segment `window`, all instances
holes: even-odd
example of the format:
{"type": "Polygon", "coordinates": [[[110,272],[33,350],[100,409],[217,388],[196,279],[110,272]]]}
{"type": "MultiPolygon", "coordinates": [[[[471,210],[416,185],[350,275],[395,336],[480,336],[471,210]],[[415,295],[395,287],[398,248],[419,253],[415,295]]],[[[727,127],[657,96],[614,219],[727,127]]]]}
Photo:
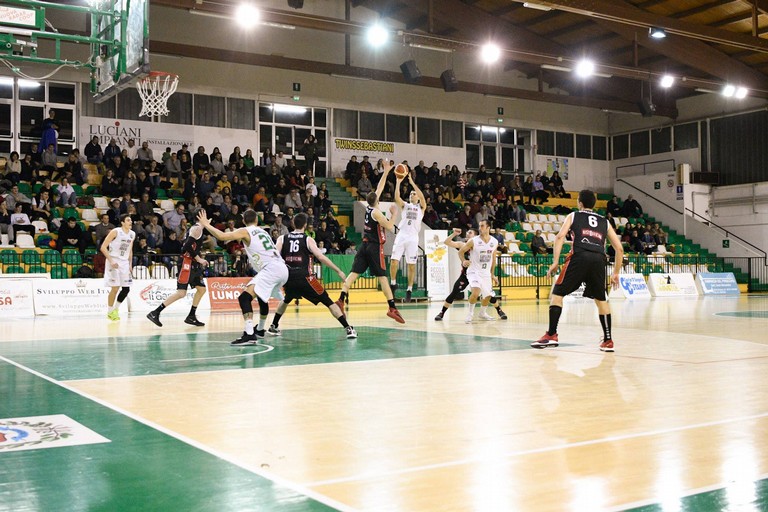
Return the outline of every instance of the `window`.
{"type": "Polygon", "coordinates": [[[596,160],[608,160],[607,143],[607,138],[600,136],[592,136],[592,158],[596,160]]]}
{"type": "Polygon", "coordinates": [[[48,102],[55,103],[73,105],[75,104],[75,84],[49,83],[48,86],[48,102]]]}
{"type": "Polygon", "coordinates": [[[498,142],[498,130],[496,127],[492,127],[482,126],[481,129],[481,138],[482,142],[487,142],[494,143],[498,142]]]}
{"type": "Polygon", "coordinates": [[[361,112],[360,113],[360,138],[381,141],[385,140],[385,115],[382,113],[361,112]]]}
{"type": "Polygon", "coordinates": [[[12,136],[11,115],[11,104],[6,103],[2,103],[0,106],[0,136],[12,136]]]}
{"type": "Polygon", "coordinates": [[[591,136],[587,135],[580,134],[576,134],[576,158],[592,159],[591,142],[591,136]]]}
{"type": "Polygon", "coordinates": [[[444,120],[441,121],[442,135],[442,146],[461,148],[463,144],[462,135],[462,123],[457,121],[448,121],[444,120]]]}
{"type": "Polygon", "coordinates": [[[613,159],[621,159],[628,158],[629,154],[629,135],[625,134],[623,135],[618,135],[613,137],[613,159]]]}
{"type": "Polygon", "coordinates": [[[440,146],[440,121],[436,119],[422,118],[417,118],[417,144],[440,146]]]}
{"type": "Polygon", "coordinates": [[[568,133],[556,132],[556,155],[562,157],[574,157],[574,136],[572,133],[568,133]]]}
{"type": "Polygon", "coordinates": [[[334,132],[337,137],[344,137],[356,139],[358,138],[358,112],[356,111],[340,109],[334,109],[334,132]]]}
{"type": "Polygon", "coordinates": [[[227,127],[238,129],[253,130],[255,126],[255,101],[245,99],[227,98],[227,127]]]}
{"type": "Polygon", "coordinates": [[[674,149],[677,150],[692,149],[698,147],[698,123],[694,122],[681,125],[674,126],[674,149]]]}
{"type": "Polygon", "coordinates": [[[480,141],[480,127],[476,125],[465,125],[465,141],[480,141]]]}
{"type": "Polygon", "coordinates": [[[314,126],[319,127],[326,127],[327,117],[326,109],[322,108],[314,108],[314,126]]]}
{"type": "Polygon", "coordinates": [[[4,81],[0,82],[0,98],[5,99],[13,99],[13,81],[9,78],[8,81],[4,81]]]}
{"type": "Polygon", "coordinates": [[[645,130],[646,131],[637,132],[630,134],[630,156],[635,157],[648,155],[650,152],[650,140],[649,131],[645,130]]]}
{"type": "Polygon", "coordinates": [[[466,144],[466,167],[470,169],[478,169],[480,164],[480,148],[478,144],[466,144]]]}
{"type": "Polygon", "coordinates": [[[195,120],[194,124],[200,126],[225,127],[225,122],[226,102],[224,97],[216,96],[194,95],[194,116],[195,120]]]}
{"type": "Polygon", "coordinates": [[[272,149],[272,138],[273,126],[268,124],[259,124],[259,142],[260,140],[259,150],[262,154],[265,149],[272,149]]]}
{"type": "Polygon", "coordinates": [[[44,102],[45,100],[45,85],[41,82],[36,82],[28,81],[23,85],[19,84],[18,91],[18,100],[44,102]],[[33,84],[38,83],[38,86],[33,84]]]}
{"type": "Polygon", "coordinates": [[[312,115],[311,108],[300,107],[293,105],[284,105],[274,104],[274,110],[275,122],[278,123],[295,125],[310,126],[312,125],[312,115]]]}
{"type": "Polygon", "coordinates": [[[169,123],[191,125],[193,124],[193,95],[188,93],[179,93],[177,92],[170,96],[167,104],[169,111],[168,116],[162,118],[162,122],[169,123]]]}
{"type": "Polygon", "coordinates": [[[405,116],[386,114],[386,141],[391,142],[399,142],[410,143],[410,116],[405,116]]]}
{"type": "Polygon", "coordinates": [[[671,127],[665,127],[663,128],[651,130],[651,153],[654,154],[669,152],[672,150],[671,145],[671,127]]]}
{"type": "Polygon", "coordinates": [[[32,105],[21,105],[20,110],[20,118],[19,135],[22,137],[39,139],[42,134],[41,124],[43,119],[48,116],[44,116],[44,110],[42,106],[32,105]]]}
{"type": "Polygon", "coordinates": [[[271,104],[263,103],[259,103],[259,122],[273,122],[273,112],[271,104]]]}
{"type": "Polygon", "coordinates": [[[547,155],[555,155],[555,133],[550,131],[537,130],[537,138],[538,154],[547,155]]]}

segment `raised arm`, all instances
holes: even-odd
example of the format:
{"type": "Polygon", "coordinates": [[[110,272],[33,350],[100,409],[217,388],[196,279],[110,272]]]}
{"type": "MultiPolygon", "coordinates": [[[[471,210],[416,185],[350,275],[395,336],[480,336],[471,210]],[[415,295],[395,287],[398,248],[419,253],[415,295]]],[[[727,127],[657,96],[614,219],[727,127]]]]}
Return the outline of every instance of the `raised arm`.
{"type": "Polygon", "coordinates": [[[387,178],[392,166],[391,165],[388,159],[385,159],[382,165],[383,169],[383,173],[380,179],[376,189],[376,193],[377,199],[380,198],[386,184],[387,178]]]}
{"type": "Polygon", "coordinates": [[[404,202],[401,196],[401,187],[403,180],[403,178],[396,177],[396,181],[394,199],[398,207],[402,209],[404,208],[404,202]]]}
{"type": "Polygon", "coordinates": [[[453,228],[453,232],[445,239],[444,239],[442,243],[447,246],[457,249],[459,249],[465,244],[462,242],[454,241],[454,238],[459,235],[463,231],[459,228],[453,228]]]}
{"type": "Polygon", "coordinates": [[[408,178],[409,182],[417,194],[422,209],[426,209],[426,201],[425,197],[423,193],[412,178],[411,173],[409,173],[408,178]]]}
{"type": "Polygon", "coordinates": [[[372,213],[374,219],[382,226],[386,229],[390,231],[394,231],[395,226],[393,222],[384,215],[379,209],[375,208],[372,213]]]}
{"type": "Polygon", "coordinates": [[[221,241],[244,240],[246,244],[250,244],[250,235],[246,229],[242,228],[229,232],[223,232],[211,224],[204,209],[198,213],[198,222],[204,227],[216,238],[221,241]]]}

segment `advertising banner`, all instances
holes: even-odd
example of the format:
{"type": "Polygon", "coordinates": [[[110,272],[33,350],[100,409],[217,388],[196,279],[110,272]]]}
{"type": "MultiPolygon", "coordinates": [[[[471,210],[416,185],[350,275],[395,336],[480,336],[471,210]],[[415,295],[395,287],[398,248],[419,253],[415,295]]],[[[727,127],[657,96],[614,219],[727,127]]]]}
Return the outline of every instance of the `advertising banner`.
{"type": "MultiPolygon", "coordinates": [[[[244,278],[210,278],[206,279],[208,291],[208,300],[212,311],[232,311],[241,312],[238,298],[247,285],[251,278],[246,277],[244,278]]],[[[274,311],[281,301],[274,299],[270,299],[269,303],[270,307],[270,311],[274,311]]],[[[258,314],[258,306],[255,307],[256,314],[258,314]]]]}
{"type": "Polygon", "coordinates": [[[447,230],[434,230],[426,229],[424,233],[425,245],[425,252],[427,264],[427,287],[429,298],[442,300],[450,293],[452,283],[450,279],[450,271],[448,249],[442,242],[448,235],[447,230]]]}
{"type": "Polygon", "coordinates": [[[20,280],[6,279],[0,279],[0,318],[34,317],[34,308],[32,280],[28,279],[20,280]]]}
{"type": "Polygon", "coordinates": [[[635,273],[633,274],[621,274],[619,277],[619,286],[617,290],[611,290],[610,297],[615,298],[640,299],[651,299],[651,293],[643,275],[639,273],[635,273]]]}
{"type": "MultiPolygon", "coordinates": [[[[161,280],[134,280],[128,298],[128,307],[130,312],[149,312],[156,308],[170,296],[177,291],[177,280],[169,279],[161,280]]],[[[195,294],[195,288],[188,288],[185,297],[173,304],[179,304],[179,310],[187,310],[192,304],[192,300],[195,294]]],[[[207,310],[211,307],[207,292],[198,306],[198,310],[207,310]]]]}
{"type": "Polygon", "coordinates": [[[653,296],[698,296],[698,291],[692,274],[688,273],[671,273],[667,274],[651,273],[648,278],[648,285],[653,296]]]}
{"type": "Polygon", "coordinates": [[[699,290],[702,295],[739,295],[740,291],[733,272],[721,273],[711,273],[699,272],[696,276],[696,283],[699,290]]]}
{"type": "Polygon", "coordinates": [[[92,315],[103,315],[107,313],[107,299],[109,292],[102,279],[74,279],[42,280],[34,279],[32,283],[33,288],[35,313],[39,315],[65,316],[92,315]]]}

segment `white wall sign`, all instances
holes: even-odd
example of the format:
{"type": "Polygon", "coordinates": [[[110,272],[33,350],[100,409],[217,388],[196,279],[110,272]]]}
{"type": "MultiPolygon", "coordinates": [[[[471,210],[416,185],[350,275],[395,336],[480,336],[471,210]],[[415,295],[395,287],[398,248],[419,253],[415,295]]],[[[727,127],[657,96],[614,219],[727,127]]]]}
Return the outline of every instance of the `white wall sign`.
{"type": "Polygon", "coordinates": [[[107,314],[107,298],[109,290],[102,279],[61,279],[59,280],[33,280],[35,312],[38,315],[67,316],[74,316],[96,314],[107,314]]]}
{"type": "Polygon", "coordinates": [[[688,273],[677,273],[661,274],[651,273],[648,278],[648,285],[653,296],[698,296],[698,291],[692,274],[688,273]]]}
{"type": "MultiPolygon", "coordinates": [[[[128,298],[128,303],[129,311],[134,312],[148,312],[155,309],[171,295],[177,291],[177,280],[165,279],[163,280],[134,280],[128,298]]],[[[192,300],[196,290],[188,288],[186,296],[175,303],[172,307],[178,307],[179,311],[188,309],[192,304],[192,300]]],[[[200,310],[210,310],[210,303],[207,291],[197,308],[200,310]]]]}
{"type": "Polygon", "coordinates": [[[27,317],[32,317],[35,313],[34,308],[32,280],[28,279],[17,280],[4,278],[0,280],[0,318],[27,317]]]}

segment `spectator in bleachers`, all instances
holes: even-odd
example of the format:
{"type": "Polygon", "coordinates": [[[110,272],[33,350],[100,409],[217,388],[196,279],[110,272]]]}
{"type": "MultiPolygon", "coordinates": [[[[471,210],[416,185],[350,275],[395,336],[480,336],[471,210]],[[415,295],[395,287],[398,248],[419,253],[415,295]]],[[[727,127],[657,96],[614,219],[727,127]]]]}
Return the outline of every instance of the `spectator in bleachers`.
{"type": "Polygon", "coordinates": [[[319,159],[318,154],[318,147],[317,140],[314,135],[310,135],[304,140],[304,144],[300,151],[300,153],[304,156],[308,172],[314,173],[316,163],[319,159]]]}
{"type": "Polygon", "coordinates": [[[162,255],[162,263],[168,268],[169,272],[178,264],[178,257],[181,253],[182,245],[178,238],[176,230],[169,232],[163,241],[160,248],[162,255]]]}
{"type": "Polygon", "coordinates": [[[255,167],[256,163],[251,149],[247,149],[244,157],[243,158],[243,163],[245,168],[249,173],[255,167]]]}
{"type": "Polygon", "coordinates": [[[365,200],[367,194],[373,190],[373,186],[368,176],[368,172],[363,172],[362,176],[357,183],[357,192],[360,200],[365,200]]]}
{"type": "Polygon", "coordinates": [[[618,203],[618,199],[617,196],[613,196],[608,202],[606,208],[607,213],[611,213],[614,218],[621,217],[621,207],[618,203]]]}
{"type": "Polygon", "coordinates": [[[11,183],[18,183],[21,179],[21,175],[22,169],[20,157],[18,152],[12,151],[9,156],[9,160],[6,165],[5,178],[11,181],[11,183]]]}
{"type": "Polygon", "coordinates": [[[223,196],[221,193],[221,188],[217,185],[215,185],[212,192],[208,196],[212,201],[215,206],[219,207],[223,202],[223,196]]]}
{"type": "Polygon", "coordinates": [[[177,203],[174,209],[163,214],[163,224],[167,232],[176,231],[181,222],[181,220],[185,218],[184,211],[185,213],[185,207],[183,203],[177,203]]]}
{"type": "Polygon", "coordinates": [[[154,201],[157,197],[157,194],[155,186],[147,175],[145,170],[139,170],[136,176],[136,187],[138,196],[143,195],[144,193],[148,194],[149,198],[154,201]]]}
{"type": "Polygon", "coordinates": [[[640,236],[640,240],[643,245],[643,251],[647,254],[651,254],[656,251],[657,244],[654,238],[651,234],[649,229],[647,228],[642,232],[644,233],[640,236]]]}
{"type": "Polygon", "coordinates": [[[24,194],[19,191],[18,185],[13,185],[9,194],[6,195],[5,199],[7,206],[9,210],[15,209],[17,204],[25,205],[24,208],[29,209],[31,203],[31,199],[24,194]]]}
{"type": "Polygon", "coordinates": [[[273,162],[270,163],[276,163],[278,167],[281,171],[282,170],[286,168],[288,164],[288,161],[285,156],[283,151],[278,151],[275,157],[273,162]]]}
{"type": "Polygon", "coordinates": [[[129,206],[133,204],[132,198],[132,194],[129,192],[124,192],[121,199],[119,209],[119,215],[127,214],[129,206]]]}
{"type": "MultiPolygon", "coordinates": [[[[117,155],[107,162],[106,169],[113,171],[114,176],[121,180],[125,177],[128,171],[131,167],[130,161],[124,160],[121,155],[117,155]]],[[[135,167],[139,167],[138,161],[135,167]]]]}
{"type": "Polygon", "coordinates": [[[81,163],[73,153],[69,153],[67,160],[62,168],[57,170],[53,178],[55,182],[65,176],[70,181],[82,186],[85,181],[85,174],[81,163]]]}
{"type": "Polygon", "coordinates": [[[327,197],[327,190],[320,190],[317,197],[315,199],[314,208],[318,216],[321,217],[325,216],[327,212],[331,209],[332,205],[332,201],[327,197]]]}
{"type": "MultiPolygon", "coordinates": [[[[155,188],[159,187],[161,181],[160,170],[156,161],[153,160],[149,162],[149,166],[146,170],[147,176],[150,180],[155,188]]],[[[139,164],[138,167],[142,167],[139,164]]]]}
{"type": "Polygon", "coordinates": [[[522,189],[524,194],[527,199],[526,204],[532,204],[534,196],[533,181],[533,177],[528,175],[522,185],[522,189]]]}
{"type": "Polygon", "coordinates": [[[655,243],[658,245],[667,245],[667,235],[659,223],[653,223],[651,234],[654,236],[655,243]]]}
{"type": "Polygon", "coordinates": [[[127,158],[132,161],[137,159],[138,152],[138,148],[135,143],[135,139],[131,138],[127,142],[127,146],[125,150],[127,154],[127,158]]]}
{"type": "Polygon", "coordinates": [[[155,161],[154,155],[152,149],[148,147],[148,142],[144,141],[142,144],[141,148],[137,150],[137,159],[140,163],[141,166],[147,168],[150,162],[155,161]]]}
{"type": "Polygon", "coordinates": [[[537,176],[533,183],[533,191],[532,195],[535,203],[537,204],[544,204],[548,199],[549,195],[544,189],[543,183],[541,177],[537,176]]]}
{"type": "Polygon", "coordinates": [[[171,148],[170,147],[166,147],[166,148],[162,155],[161,156],[161,163],[164,165],[166,161],[170,159],[172,152],[171,148]]]}
{"type": "Polygon", "coordinates": [[[190,168],[191,168],[192,160],[192,156],[189,151],[188,148],[188,144],[184,143],[181,148],[176,152],[178,160],[181,161],[184,156],[186,156],[190,164],[190,168]]]}
{"type": "Polygon", "coordinates": [[[548,247],[542,235],[542,231],[537,229],[531,242],[531,248],[534,254],[534,255],[538,255],[552,253],[552,249],[548,247]]]}
{"type": "Polygon", "coordinates": [[[83,152],[86,158],[89,163],[97,164],[102,162],[104,156],[103,151],[100,145],[98,136],[93,136],[90,142],[86,144],[83,152]]]}
{"type": "Polygon", "coordinates": [[[176,153],[170,153],[168,159],[165,160],[164,165],[164,170],[163,175],[166,181],[170,182],[174,179],[181,179],[182,172],[181,168],[181,164],[177,157],[176,153]]]}
{"type": "Polygon", "coordinates": [[[3,197],[0,197],[0,234],[8,234],[9,244],[13,244],[15,239],[14,238],[14,233],[12,224],[11,219],[11,215],[9,211],[6,203],[3,197]]]}
{"type": "Polygon", "coordinates": [[[224,173],[226,171],[226,167],[223,161],[221,152],[216,152],[211,160],[210,164],[210,168],[212,172],[212,176],[217,177],[224,173]]]}
{"type": "Polygon", "coordinates": [[[303,205],[301,196],[299,194],[299,189],[295,188],[291,188],[289,194],[285,197],[284,204],[285,209],[289,208],[293,208],[297,212],[303,211],[303,205]]]}
{"type": "Polygon", "coordinates": [[[326,247],[331,245],[331,243],[335,241],[335,235],[332,230],[329,229],[326,221],[322,220],[315,234],[315,239],[317,243],[324,242],[326,247]]]}
{"type": "Polygon", "coordinates": [[[150,221],[144,228],[147,236],[147,242],[150,247],[154,249],[160,247],[164,240],[165,236],[163,227],[159,223],[159,215],[153,215],[149,217],[150,221]]]}
{"type": "Polygon", "coordinates": [[[194,171],[199,173],[207,169],[210,163],[209,156],[206,154],[204,146],[199,146],[197,152],[193,155],[192,160],[192,167],[194,171]]]}
{"type": "Polygon", "coordinates": [[[96,245],[98,247],[100,247],[106,237],[116,226],[111,222],[109,214],[103,213],[100,217],[101,222],[89,228],[93,231],[96,245]]]}
{"type": "Polygon", "coordinates": [[[639,203],[635,200],[631,194],[629,194],[627,199],[622,206],[622,215],[626,217],[641,217],[643,214],[643,210],[639,203]]]}
{"type": "Polygon", "coordinates": [[[146,236],[137,235],[133,245],[133,252],[132,250],[133,259],[132,263],[133,267],[140,266],[148,267],[151,263],[150,248],[148,244],[146,236]]]}
{"type": "Polygon", "coordinates": [[[122,152],[121,148],[117,144],[116,138],[111,138],[110,141],[103,151],[103,161],[105,164],[111,161],[115,157],[119,156],[122,157],[122,152]]]}
{"type": "Polygon", "coordinates": [[[456,219],[456,226],[464,231],[473,227],[473,222],[474,218],[471,212],[471,207],[469,204],[465,204],[462,211],[458,215],[456,219]]]}
{"type": "Polygon", "coordinates": [[[189,156],[189,152],[181,154],[178,158],[181,170],[181,176],[184,177],[188,176],[191,172],[192,166],[191,161],[189,156]]]}
{"type": "Polygon", "coordinates": [[[54,149],[54,144],[49,144],[47,148],[43,152],[41,156],[41,163],[40,172],[46,172],[48,176],[52,176],[57,170],[58,158],[54,149]]]}
{"type": "Polygon", "coordinates": [[[44,119],[41,126],[42,132],[40,143],[40,148],[46,148],[50,145],[53,145],[54,149],[54,153],[58,153],[57,139],[58,139],[59,124],[55,119],[55,110],[50,109],[48,118],[44,119]]]}
{"type": "Polygon", "coordinates": [[[219,205],[220,218],[224,221],[228,218],[231,213],[233,205],[231,195],[227,193],[222,194],[223,200],[221,205],[219,205]]]}
{"type": "Polygon", "coordinates": [[[53,219],[53,202],[48,191],[41,189],[38,195],[31,204],[31,211],[30,216],[31,220],[41,220],[47,224],[53,219]]]}
{"type": "Polygon", "coordinates": [[[58,201],[58,205],[64,207],[69,207],[67,206],[76,207],[77,205],[77,195],[73,187],[69,183],[66,178],[62,178],[57,190],[59,198],[58,201]]]}
{"type": "Polygon", "coordinates": [[[318,189],[316,185],[315,184],[315,178],[313,177],[308,177],[307,179],[306,190],[310,192],[313,197],[316,197],[318,194],[318,189]]]}
{"type": "Polygon", "coordinates": [[[218,205],[214,204],[212,197],[210,195],[205,198],[205,203],[203,208],[206,212],[207,217],[212,220],[212,222],[218,223],[222,222],[220,216],[219,209],[218,205]]]}
{"type": "Polygon", "coordinates": [[[104,196],[111,197],[116,197],[122,195],[122,185],[120,179],[117,177],[112,169],[107,169],[106,173],[102,181],[101,186],[101,191],[104,196]]]}
{"type": "Polygon", "coordinates": [[[277,237],[289,234],[289,229],[284,225],[282,221],[283,213],[281,212],[276,215],[272,215],[271,218],[272,222],[269,227],[270,231],[274,230],[278,233],[277,237]]]}
{"type": "Polygon", "coordinates": [[[84,254],[85,250],[89,244],[88,238],[78,223],[76,218],[71,216],[67,218],[66,222],[62,224],[59,230],[56,248],[61,253],[65,247],[73,247],[77,248],[80,254],[84,254]]]}
{"type": "Polygon", "coordinates": [[[29,216],[23,212],[23,203],[17,202],[14,207],[14,211],[10,216],[12,227],[16,237],[18,237],[18,232],[26,232],[33,236],[35,233],[35,228],[31,224],[29,216]]]}
{"type": "Polygon", "coordinates": [[[236,164],[242,156],[241,154],[241,150],[239,146],[235,146],[232,153],[230,154],[228,159],[228,163],[234,163],[236,164]]]}
{"type": "Polygon", "coordinates": [[[485,205],[482,205],[475,214],[474,219],[474,225],[479,225],[481,221],[486,221],[490,227],[492,224],[492,220],[490,212],[489,207],[485,205]]]}
{"type": "Polygon", "coordinates": [[[248,204],[248,194],[246,185],[241,180],[240,176],[235,175],[232,180],[231,193],[234,201],[241,204],[248,204]]]}
{"type": "Polygon", "coordinates": [[[182,241],[186,237],[189,227],[189,223],[185,216],[180,222],[178,227],[174,230],[177,236],[177,240],[182,241]]]}
{"type": "Polygon", "coordinates": [[[628,244],[631,251],[637,253],[644,253],[644,247],[639,235],[637,229],[633,229],[629,236],[628,244]]]}
{"type": "Polygon", "coordinates": [[[39,175],[39,163],[35,161],[31,153],[26,153],[23,160],[21,162],[21,180],[29,182],[33,185],[38,181],[39,175]]]}
{"type": "Polygon", "coordinates": [[[441,220],[439,216],[435,210],[432,204],[428,203],[427,207],[424,214],[423,221],[426,225],[433,229],[444,229],[445,227],[441,225],[441,220]]]}
{"type": "Polygon", "coordinates": [[[205,170],[199,183],[198,188],[201,199],[207,198],[214,191],[215,184],[210,178],[210,172],[207,170],[205,170]]]}
{"type": "Polygon", "coordinates": [[[138,192],[138,180],[135,174],[133,169],[129,169],[126,174],[122,181],[122,189],[123,193],[129,193],[133,196],[137,196],[138,192]]]}
{"type": "Polygon", "coordinates": [[[353,183],[359,179],[359,171],[360,167],[356,155],[352,155],[346,166],[344,174],[344,178],[352,182],[353,183]]]}
{"type": "Polygon", "coordinates": [[[148,192],[144,191],[141,195],[140,201],[135,204],[136,209],[137,213],[141,219],[143,219],[145,223],[149,223],[148,222],[149,217],[154,215],[154,208],[158,207],[156,203],[151,199],[148,192]]]}
{"type": "Polygon", "coordinates": [[[223,191],[225,187],[229,187],[231,191],[231,182],[229,179],[228,174],[224,173],[217,182],[216,185],[219,189],[219,191],[223,191]]]}
{"type": "Polygon", "coordinates": [[[567,197],[567,193],[564,188],[564,184],[562,179],[560,176],[558,171],[554,171],[551,177],[547,186],[547,190],[550,192],[553,197],[560,197],[562,198],[567,197]]]}

